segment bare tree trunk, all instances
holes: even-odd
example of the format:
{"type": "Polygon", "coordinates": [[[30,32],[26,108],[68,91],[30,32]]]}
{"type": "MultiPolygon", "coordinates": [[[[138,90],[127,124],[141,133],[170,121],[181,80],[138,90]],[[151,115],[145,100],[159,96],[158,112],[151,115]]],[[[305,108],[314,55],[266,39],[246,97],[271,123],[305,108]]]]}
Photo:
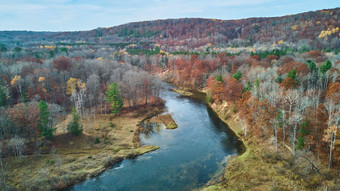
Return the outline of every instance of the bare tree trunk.
{"type": "Polygon", "coordinates": [[[332,157],[333,143],[334,134],[332,133],[331,137],[330,146],[329,161],[328,165],[328,169],[330,169],[332,161],[332,157]]]}
{"type": "Polygon", "coordinates": [[[293,155],[295,155],[296,146],[295,141],[296,143],[296,135],[297,127],[297,123],[295,123],[293,130],[293,138],[292,143],[293,141],[293,155]]]}
{"type": "Polygon", "coordinates": [[[275,125],[274,130],[275,141],[276,151],[278,150],[278,135],[277,131],[278,131],[277,125],[275,125]]]}
{"type": "Polygon", "coordinates": [[[103,99],[101,99],[101,104],[100,109],[101,107],[100,111],[101,109],[101,116],[102,114],[103,103],[103,99]]]}
{"type": "Polygon", "coordinates": [[[105,102],[104,106],[105,104],[105,117],[107,113],[107,104],[105,102]]]}

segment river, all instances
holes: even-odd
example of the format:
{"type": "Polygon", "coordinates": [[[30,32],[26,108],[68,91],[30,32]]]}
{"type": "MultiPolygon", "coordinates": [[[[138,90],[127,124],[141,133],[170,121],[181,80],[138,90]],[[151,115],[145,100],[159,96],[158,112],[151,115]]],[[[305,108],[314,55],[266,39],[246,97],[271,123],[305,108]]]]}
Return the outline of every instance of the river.
{"type": "Polygon", "coordinates": [[[165,102],[167,110],[165,113],[171,113],[179,128],[172,130],[165,129],[164,125],[143,125],[150,130],[140,134],[140,139],[141,143],[146,145],[150,144],[160,146],[160,149],[145,154],[134,159],[127,159],[114,166],[97,177],[92,178],[74,186],[71,190],[75,191],[86,190],[92,191],[96,190],[137,191],[153,191],[170,190],[175,191],[190,190],[204,186],[208,181],[221,175],[223,172],[228,160],[228,156],[236,155],[241,151],[242,143],[238,140],[236,136],[216,115],[202,100],[188,97],[184,97],[175,92],[171,91],[172,86],[167,84],[160,95],[165,102]]]}

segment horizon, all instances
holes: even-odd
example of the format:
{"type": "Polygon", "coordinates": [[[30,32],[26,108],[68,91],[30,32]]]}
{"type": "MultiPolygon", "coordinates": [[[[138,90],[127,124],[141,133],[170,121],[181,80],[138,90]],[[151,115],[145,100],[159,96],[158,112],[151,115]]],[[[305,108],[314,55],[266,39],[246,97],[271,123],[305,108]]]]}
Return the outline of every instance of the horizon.
{"type": "Polygon", "coordinates": [[[59,1],[53,0],[45,0],[42,2],[35,0],[23,1],[25,0],[15,0],[11,2],[4,2],[0,10],[0,31],[21,31],[44,32],[64,32],[87,31],[99,28],[113,27],[130,23],[160,20],[188,18],[216,19],[223,20],[233,20],[263,17],[278,17],[325,9],[334,9],[339,8],[338,2],[331,0],[326,1],[318,0],[304,0],[297,2],[290,0],[284,2],[271,0],[262,0],[254,1],[246,0],[225,2],[217,0],[213,0],[213,2],[207,2],[200,0],[196,0],[196,2],[182,2],[178,0],[163,1],[157,0],[149,0],[145,3],[141,3],[135,0],[129,0],[122,2],[112,2],[105,0],[100,0],[95,3],[88,0],[63,0],[59,1]],[[126,5],[131,2],[135,6],[126,5]],[[181,3],[182,7],[176,5],[181,3]]]}

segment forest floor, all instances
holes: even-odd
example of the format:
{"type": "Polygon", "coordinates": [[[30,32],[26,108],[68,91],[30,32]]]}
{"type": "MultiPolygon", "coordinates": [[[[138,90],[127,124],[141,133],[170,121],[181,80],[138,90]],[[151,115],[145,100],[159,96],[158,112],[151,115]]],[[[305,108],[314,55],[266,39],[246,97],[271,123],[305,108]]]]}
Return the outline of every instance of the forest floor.
{"type": "MultiPolygon", "coordinates": [[[[239,122],[237,113],[233,113],[233,106],[225,102],[217,104],[209,104],[222,121],[224,121],[243,143],[246,149],[245,152],[232,158],[227,165],[225,171],[224,176],[219,178],[219,182],[214,185],[210,184],[200,190],[207,191],[242,190],[256,190],[260,191],[279,190],[295,191],[306,190],[340,190],[340,186],[339,182],[331,177],[336,177],[336,173],[329,171],[326,166],[322,162],[303,152],[299,152],[294,156],[285,148],[280,148],[277,152],[273,143],[268,141],[264,141],[256,137],[245,137],[241,126],[239,122]],[[316,171],[308,160],[313,161],[313,165],[321,172],[316,171]]],[[[192,96],[193,93],[183,89],[177,92],[185,96],[192,96]]]]}
{"type": "Polygon", "coordinates": [[[117,116],[110,114],[97,114],[96,118],[92,117],[83,117],[82,121],[83,127],[83,134],[76,136],[72,136],[65,132],[70,117],[57,125],[56,135],[47,146],[40,146],[40,150],[32,155],[25,156],[20,160],[15,160],[14,157],[8,157],[4,159],[6,166],[7,183],[15,189],[22,190],[40,190],[63,189],[84,180],[98,175],[114,164],[119,162],[126,158],[133,158],[139,155],[158,149],[158,146],[146,145],[140,146],[139,139],[139,134],[141,130],[138,124],[144,119],[157,115],[163,111],[164,103],[145,106],[141,106],[134,110],[129,110],[125,109],[117,116]]]}

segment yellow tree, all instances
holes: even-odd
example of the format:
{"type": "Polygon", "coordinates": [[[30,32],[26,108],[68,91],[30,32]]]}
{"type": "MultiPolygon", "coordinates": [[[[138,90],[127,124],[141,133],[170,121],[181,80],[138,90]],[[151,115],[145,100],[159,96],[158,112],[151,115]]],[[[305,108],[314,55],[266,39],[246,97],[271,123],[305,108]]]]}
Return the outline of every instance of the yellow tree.
{"type": "Polygon", "coordinates": [[[71,96],[71,100],[72,100],[75,106],[75,107],[79,112],[84,113],[84,107],[85,98],[86,84],[79,79],[71,77],[67,82],[66,90],[66,94],[71,96]]]}

